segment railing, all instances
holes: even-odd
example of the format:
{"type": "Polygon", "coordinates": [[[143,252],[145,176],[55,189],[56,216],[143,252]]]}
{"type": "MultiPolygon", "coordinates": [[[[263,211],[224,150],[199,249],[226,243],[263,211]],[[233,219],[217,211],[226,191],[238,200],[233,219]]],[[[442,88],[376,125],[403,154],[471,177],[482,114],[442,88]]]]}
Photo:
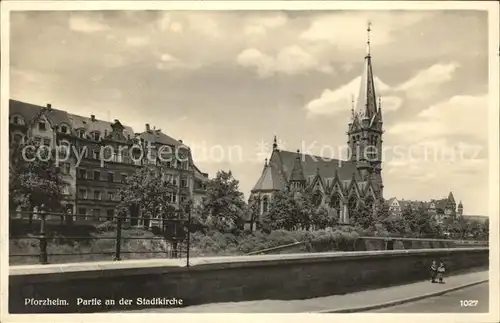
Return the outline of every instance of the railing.
{"type": "MultiPolygon", "coordinates": [[[[46,212],[12,212],[10,218],[10,226],[15,225],[17,221],[21,226],[28,220],[28,232],[36,231],[33,224],[39,225],[39,231],[31,235],[14,235],[10,232],[9,240],[35,239],[39,241],[39,253],[10,253],[8,257],[39,257],[39,264],[49,264],[49,256],[67,256],[112,255],[114,261],[122,261],[122,254],[165,254],[165,258],[181,258],[186,255],[186,266],[189,267],[191,222],[191,215],[189,211],[187,219],[161,219],[153,217],[137,217],[122,215],[95,215],[46,212]],[[77,252],[49,253],[47,249],[50,239],[60,239],[72,241],[99,240],[114,240],[114,250],[101,250],[97,252],[77,252]],[[105,226],[99,229],[99,225],[107,224],[116,228],[113,236],[62,236],[50,237],[49,225],[59,224],[61,228],[67,228],[92,225],[95,231],[109,228],[105,226]],[[145,240],[166,242],[167,250],[157,251],[130,251],[122,250],[122,244],[124,240],[145,240]],[[152,232],[156,230],[159,237],[123,236],[124,224],[131,224],[135,222],[149,222],[149,226],[152,232]],[[83,222],[78,220],[83,218],[83,222]]],[[[139,224],[129,228],[142,228],[139,224]]]]}

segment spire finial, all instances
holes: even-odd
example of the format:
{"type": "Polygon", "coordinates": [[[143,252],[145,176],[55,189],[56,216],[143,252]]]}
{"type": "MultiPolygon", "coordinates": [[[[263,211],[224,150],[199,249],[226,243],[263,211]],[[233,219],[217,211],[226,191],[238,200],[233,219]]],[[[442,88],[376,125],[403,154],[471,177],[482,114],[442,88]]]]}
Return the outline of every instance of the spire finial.
{"type": "Polygon", "coordinates": [[[353,119],[354,117],[355,105],[355,101],[354,96],[355,95],[351,94],[351,112],[353,119]]]}
{"type": "Polygon", "coordinates": [[[370,39],[371,25],[371,21],[368,21],[367,28],[367,56],[369,57],[371,53],[370,52],[370,39]]]}
{"type": "Polygon", "coordinates": [[[275,134],[273,144],[273,150],[276,150],[278,147],[277,142],[277,138],[275,134]]]}
{"type": "Polygon", "coordinates": [[[265,167],[269,166],[268,165],[268,160],[269,159],[265,158],[265,167]]]}

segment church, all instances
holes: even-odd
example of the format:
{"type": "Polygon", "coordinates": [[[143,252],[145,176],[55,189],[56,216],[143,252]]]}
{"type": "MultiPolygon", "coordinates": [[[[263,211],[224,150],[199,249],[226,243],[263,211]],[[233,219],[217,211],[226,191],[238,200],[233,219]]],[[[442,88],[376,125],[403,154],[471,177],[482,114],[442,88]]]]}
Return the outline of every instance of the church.
{"type": "Polygon", "coordinates": [[[382,108],[380,98],[377,100],[370,49],[370,26],[368,26],[367,52],[364,61],[364,67],[357,102],[353,102],[350,121],[347,126],[347,145],[349,152],[347,160],[329,159],[324,157],[305,154],[297,150],[296,152],[281,150],[275,137],[271,156],[265,163],[260,177],[251,191],[250,200],[259,203],[260,215],[267,212],[274,192],[281,190],[305,190],[314,194],[314,202],[317,206],[324,205],[336,211],[340,223],[349,223],[349,215],[361,202],[374,209],[383,202],[382,159],[382,145],[383,127],[382,108]]]}

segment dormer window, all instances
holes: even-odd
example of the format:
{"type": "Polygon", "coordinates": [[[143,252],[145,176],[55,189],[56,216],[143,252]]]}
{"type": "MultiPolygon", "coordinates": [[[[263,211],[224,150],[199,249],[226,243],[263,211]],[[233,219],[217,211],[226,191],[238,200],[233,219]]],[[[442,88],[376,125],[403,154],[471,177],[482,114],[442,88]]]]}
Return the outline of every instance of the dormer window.
{"type": "Polygon", "coordinates": [[[18,125],[24,125],[24,120],[21,116],[17,115],[15,116],[13,116],[11,120],[12,123],[18,125]]]}
{"type": "Polygon", "coordinates": [[[85,130],[81,129],[78,131],[78,137],[83,139],[84,137],[85,139],[85,130]]]}
{"type": "Polygon", "coordinates": [[[38,126],[39,130],[41,131],[45,131],[46,129],[46,122],[44,121],[39,121],[38,126]]]}
{"type": "Polygon", "coordinates": [[[99,141],[100,139],[100,133],[98,132],[94,132],[93,134],[93,138],[95,141],[99,141]]]}
{"type": "Polygon", "coordinates": [[[60,128],[60,131],[65,134],[68,133],[68,127],[64,125],[63,124],[60,128]]]}

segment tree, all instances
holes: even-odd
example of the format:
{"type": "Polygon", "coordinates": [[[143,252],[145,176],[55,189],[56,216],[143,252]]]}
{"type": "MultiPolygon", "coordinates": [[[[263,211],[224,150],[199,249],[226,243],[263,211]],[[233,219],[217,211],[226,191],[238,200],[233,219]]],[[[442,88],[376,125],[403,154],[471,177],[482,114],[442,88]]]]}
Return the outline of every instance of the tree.
{"type": "Polygon", "coordinates": [[[285,190],[283,191],[277,191],[273,193],[270,203],[268,212],[264,216],[264,221],[269,228],[269,229],[274,230],[282,229],[287,230],[293,230],[300,222],[298,218],[299,212],[298,204],[297,203],[292,192],[285,190]]]}
{"type": "Polygon", "coordinates": [[[180,213],[175,211],[181,211],[179,207],[175,202],[171,201],[171,194],[175,191],[176,187],[162,178],[159,168],[151,165],[147,165],[137,169],[133,175],[128,177],[125,185],[120,189],[119,193],[122,198],[119,208],[124,210],[134,206],[138,206],[145,217],[161,219],[170,219],[178,217],[180,213]]]}
{"type": "Polygon", "coordinates": [[[11,209],[17,209],[32,210],[36,206],[38,210],[51,211],[61,211],[61,203],[63,196],[63,191],[66,184],[63,180],[59,168],[56,164],[55,160],[55,151],[46,146],[41,146],[31,140],[23,144],[16,144],[11,146],[10,154],[9,175],[9,197],[11,209]]]}
{"type": "Polygon", "coordinates": [[[208,181],[207,186],[207,196],[203,204],[203,215],[207,220],[207,224],[213,228],[224,232],[233,229],[243,229],[244,223],[244,213],[246,208],[246,204],[243,197],[243,193],[239,191],[239,182],[233,176],[231,171],[218,171],[215,178],[208,181]]]}
{"type": "Polygon", "coordinates": [[[373,209],[361,201],[360,203],[358,203],[356,208],[351,216],[352,221],[354,225],[359,225],[361,228],[366,229],[373,227],[375,223],[376,218],[373,213],[373,209]]]}

